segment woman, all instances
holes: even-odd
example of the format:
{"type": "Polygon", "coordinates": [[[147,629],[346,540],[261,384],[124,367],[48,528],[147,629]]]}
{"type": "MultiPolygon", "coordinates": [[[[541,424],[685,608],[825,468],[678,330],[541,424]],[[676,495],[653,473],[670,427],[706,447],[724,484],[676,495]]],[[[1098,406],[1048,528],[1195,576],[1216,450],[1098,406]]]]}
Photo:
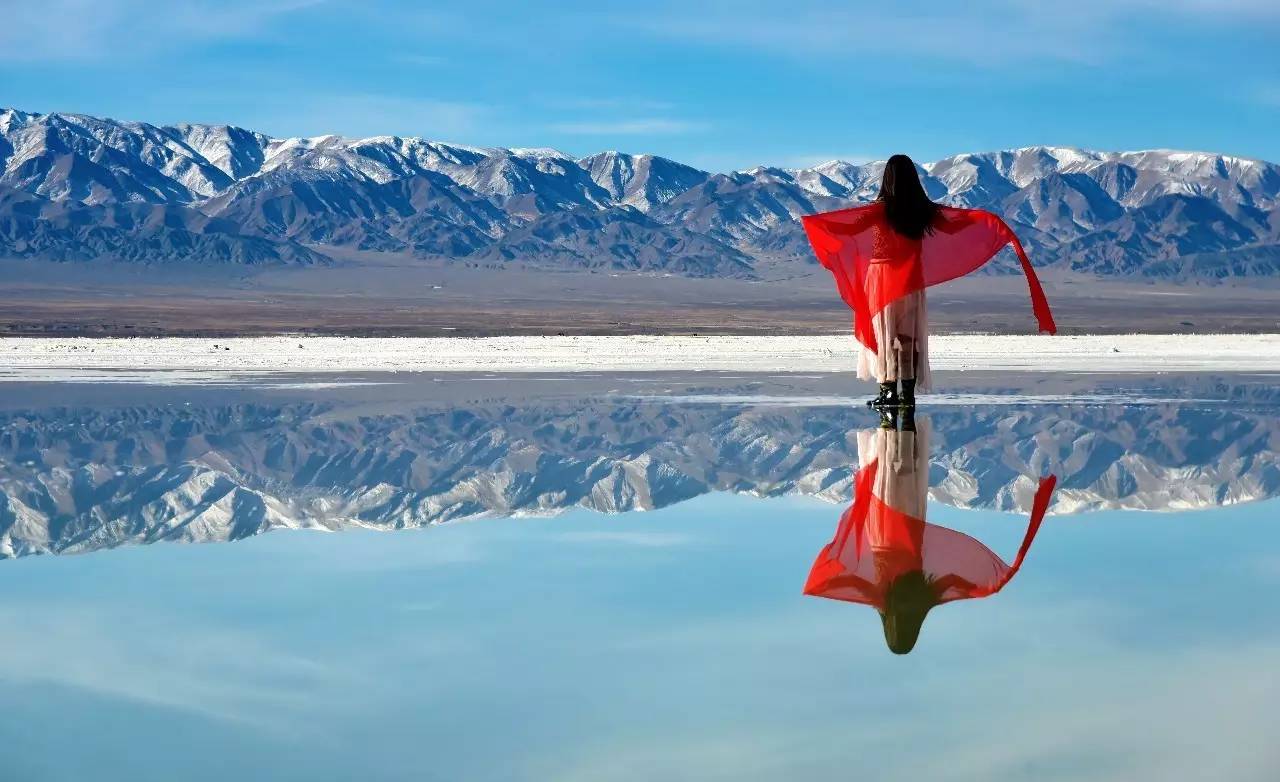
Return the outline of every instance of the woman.
{"type": "Polygon", "coordinates": [[[930,390],[925,288],[968,274],[985,264],[1004,246],[1012,244],[1028,280],[1033,308],[1041,330],[1051,334],[1057,332],[1045,295],[1018,238],[999,216],[982,210],[945,207],[933,202],[924,191],[914,163],[905,155],[893,155],[885,165],[879,194],[873,204],[803,217],[803,225],[819,261],[834,274],[840,295],[854,311],[855,336],[861,344],[857,375],[863,379],[876,379],[880,384],[880,394],[868,403],[876,407],[915,406],[915,392],[930,390]]]}
{"type": "Polygon", "coordinates": [[[879,611],[887,646],[896,654],[907,654],[914,647],[926,616],[937,605],[958,600],[987,597],[1001,590],[1018,572],[1042,522],[1057,479],[1052,475],[1042,479],[1033,502],[1028,528],[1014,561],[1010,565],[973,537],[925,521],[928,486],[928,421],[906,417],[903,430],[894,429],[887,416],[880,429],[858,433],[859,467],[856,480],[854,502],[842,516],[834,538],[817,557],[803,591],[807,594],[874,606],[879,611]]]}

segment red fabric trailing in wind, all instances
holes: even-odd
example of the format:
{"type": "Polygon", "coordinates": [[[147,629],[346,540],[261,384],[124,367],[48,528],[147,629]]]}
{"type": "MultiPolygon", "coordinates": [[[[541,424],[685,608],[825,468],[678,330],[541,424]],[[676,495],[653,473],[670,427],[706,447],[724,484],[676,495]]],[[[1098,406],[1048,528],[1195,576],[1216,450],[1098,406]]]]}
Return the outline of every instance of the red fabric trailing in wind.
{"type": "Polygon", "coordinates": [[[843,515],[835,537],[818,555],[804,588],[805,594],[870,605],[883,610],[888,587],[901,575],[918,569],[927,577],[939,604],[956,600],[986,597],[999,591],[1017,574],[1040,528],[1057,481],[1053,474],[1041,479],[1033,504],[1026,533],[1012,564],[1008,564],[978,540],[960,532],[926,522],[888,506],[871,491],[879,465],[878,459],[861,469],[856,477],[854,502],[843,515]]]}
{"type": "Polygon", "coordinates": [[[930,232],[917,241],[895,232],[886,218],[882,201],[861,206],[802,217],[804,229],[818,259],[834,275],[841,298],[853,309],[855,336],[868,350],[879,352],[871,319],[891,302],[922,289],[969,274],[988,262],[1001,249],[1011,243],[1027,279],[1032,306],[1040,331],[1054,335],[1057,328],[1041,284],[1017,236],[999,216],[983,210],[941,207],[930,232]]]}

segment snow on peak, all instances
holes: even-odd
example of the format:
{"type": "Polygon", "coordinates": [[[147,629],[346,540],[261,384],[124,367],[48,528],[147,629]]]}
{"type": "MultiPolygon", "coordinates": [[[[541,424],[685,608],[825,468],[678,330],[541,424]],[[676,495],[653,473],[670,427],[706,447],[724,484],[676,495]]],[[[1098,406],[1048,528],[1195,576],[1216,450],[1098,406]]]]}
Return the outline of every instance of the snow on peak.
{"type": "MultiPolygon", "coordinates": [[[[470,196],[501,200],[526,195],[513,213],[519,220],[560,208],[630,206],[643,212],[670,201],[707,181],[709,173],[667,158],[612,149],[575,159],[561,150],[544,147],[480,147],[391,134],[352,138],[334,134],[279,139],[228,125],[181,124],[161,126],[74,114],[38,114],[0,108],[0,183],[50,198],[89,202],[106,200],[188,204],[196,206],[239,189],[239,183],[289,179],[387,183],[428,174],[445,176],[470,196]],[[53,165],[54,158],[71,154],[94,165],[53,165]]],[[[929,194],[957,205],[999,208],[1019,192],[1047,179],[1069,174],[1079,180],[1056,189],[1090,201],[1090,210],[1139,207],[1168,194],[1189,193],[1219,201],[1269,209],[1280,201],[1280,166],[1236,156],[1162,149],[1106,153],[1072,146],[1044,145],[958,155],[922,164],[929,194]],[[1107,198],[1115,202],[1106,209],[1099,205],[1107,198]]],[[[837,158],[804,168],[756,166],[734,172],[730,178],[742,184],[754,180],[764,200],[789,190],[790,207],[762,201],[729,218],[758,229],[778,215],[825,207],[816,197],[858,202],[874,195],[884,162],[851,162],[837,158]]],[[[1071,230],[1094,219],[1073,208],[1071,230]]],[[[711,187],[705,196],[691,195],[692,200],[719,198],[723,190],[711,187]]],[[[1027,215],[1050,214],[1033,208],[1027,215]]]]}
{"type": "Polygon", "coordinates": [[[570,161],[575,160],[572,156],[557,149],[545,147],[528,148],[514,147],[506,150],[517,157],[539,159],[552,158],[570,161]]]}

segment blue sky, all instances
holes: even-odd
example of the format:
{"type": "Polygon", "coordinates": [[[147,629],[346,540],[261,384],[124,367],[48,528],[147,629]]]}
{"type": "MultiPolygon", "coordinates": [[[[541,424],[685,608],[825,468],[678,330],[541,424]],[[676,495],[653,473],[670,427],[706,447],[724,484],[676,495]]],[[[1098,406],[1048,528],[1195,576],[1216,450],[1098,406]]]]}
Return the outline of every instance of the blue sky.
{"type": "Polygon", "coordinates": [[[1111,149],[1182,148],[1280,160],[1280,3],[1270,0],[1077,0],[1067,3],[978,0],[972,3],[696,2],[380,2],[376,0],[5,0],[0,37],[0,104],[36,111],[73,111],[155,122],[229,122],[277,135],[411,135],[484,145],[551,146],[579,155],[606,149],[658,153],[718,171],[760,164],[806,165],[832,158],[875,159],[902,150],[924,161],[960,152],[1045,144],[1111,149]]]}

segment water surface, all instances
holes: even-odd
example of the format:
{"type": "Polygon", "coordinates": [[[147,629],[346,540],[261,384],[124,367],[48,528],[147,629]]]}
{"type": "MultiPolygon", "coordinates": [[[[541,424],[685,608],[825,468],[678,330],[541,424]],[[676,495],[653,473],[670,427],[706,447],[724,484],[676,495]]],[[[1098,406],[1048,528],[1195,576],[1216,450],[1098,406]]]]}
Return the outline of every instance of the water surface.
{"type": "Polygon", "coordinates": [[[1270,727],[1280,629],[1270,596],[1280,581],[1280,446],[1271,383],[1254,378],[1175,378],[1034,388],[966,387],[929,408],[928,523],[967,533],[1009,562],[1023,537],[1037,480],[1057,476],[1053,504],[1020,572],[997,594],[933,608],[910,655],[891,654],[875,608],[802,594],[810,569],[854,497],[860,432],[874,432],[878,421],[823,380],[604,378],[535,390],[498,382],[313,389],[186,389],[41,386],[12,391],[0,408],[0,683],[3,780],[427,779],[516,780],[768,779],[850,774],[876,779],[1274,779],[1280,763],[1270,727]]]}

